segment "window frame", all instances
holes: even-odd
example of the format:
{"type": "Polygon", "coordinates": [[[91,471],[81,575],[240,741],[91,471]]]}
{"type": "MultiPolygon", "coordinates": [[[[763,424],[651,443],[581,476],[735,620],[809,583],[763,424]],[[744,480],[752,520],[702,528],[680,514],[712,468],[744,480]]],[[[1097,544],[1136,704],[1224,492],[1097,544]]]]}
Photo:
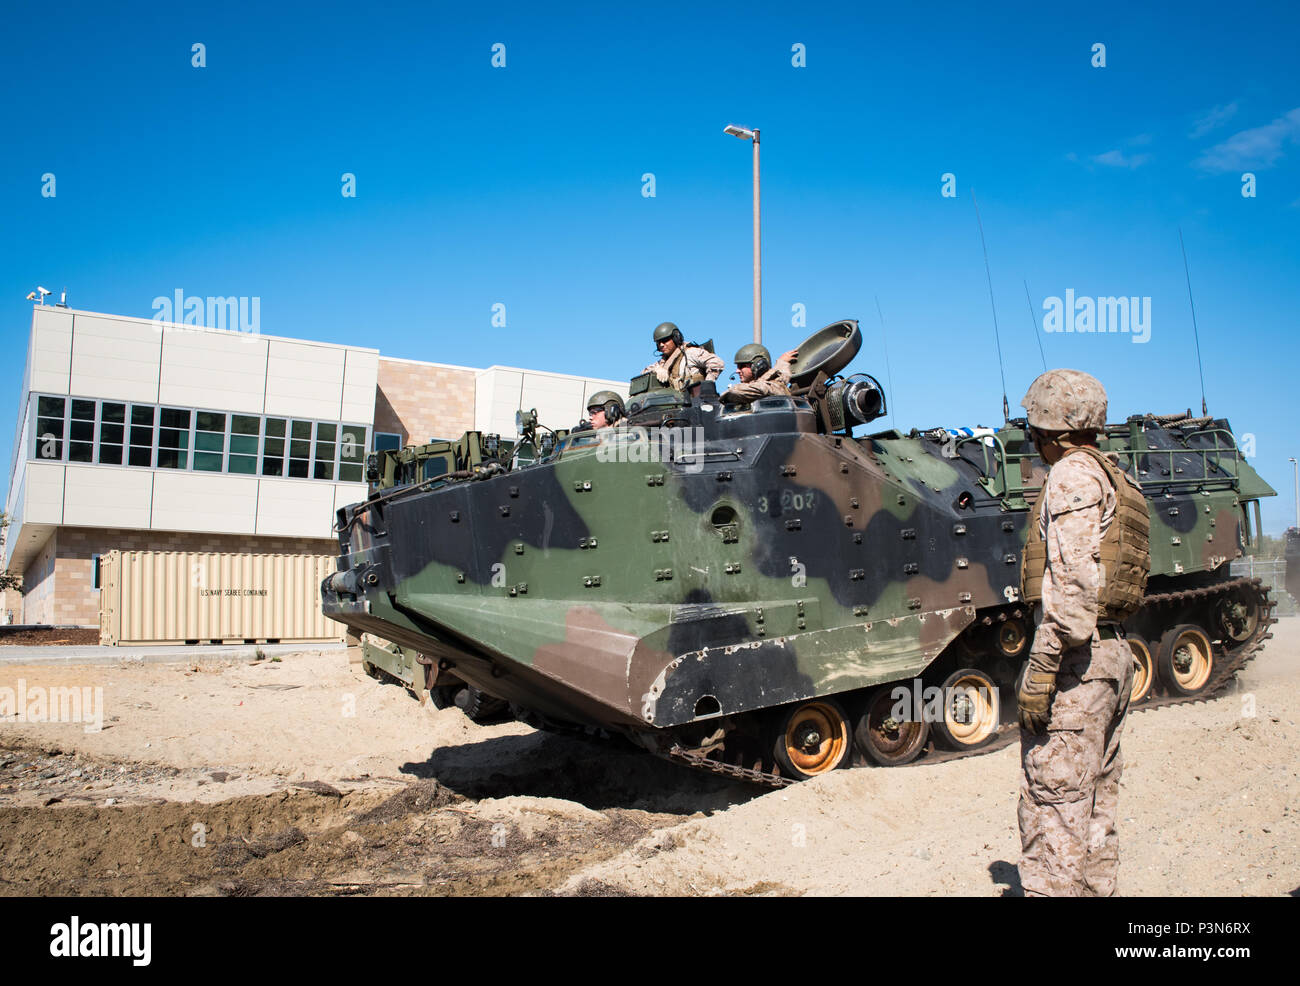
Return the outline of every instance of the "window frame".
{"type": "Polygon", "coordinates": [[[373,426],[358,422],[193,407],[176,404],[137,402],[126,399],[92,398],[32,391],[28,410],[32,434],[26,452],[28,461],[129,469],[165,470],[169,472],[342,483],[364,483],[365,452],[375,438],[373,426]],[[189,412],[188,429],[169,429],[185,435],[185,467],[159,466],[163,409],[189,412]],[[72,411],[73,401],[93,401],[94,411],[90,461],[83,462],[70,459],[72,411]],[[119,462],[100,462],[103,407],[105,403],[122,405],[124,409],[122,456],[119,462]],[[258,419],[257,436],[241,435],[237,437],[257,439],[257,453],[236,453],[243,457],[254,457],[254,472],[233,472],[229,469],[235,416],[258,419]],[[283,473],[277,476],[264,472],[268,419],[285,421],[284,449],[279,458],[283,473]],[[289,460],[305,461],[291,455],[293,426],[296,421],[309,426],[307,473],[304,477],[288,475],[289,460]],[[195,467],[198,434],[221,435],[221,470],[200,469],[195,467]],[[56,440],[61,454],[57,457],[46,457],[39,454],[42,438],[39,423],[41,419],[60,422],[62,434],[56,440]],[[146,447],[132,442],[133,429],[149,427],[150,438],[148,466],[131,464],[131,450],[146,447]],[[318,433],[322,425],[334,429],[333,451],[329,457],[317,457],[318,433]],[[219,432],[198,429],[199,414],[224,415],[223,431],[219,432]],[[40,414],[40,401],[46,398],[63,402],[62,418],[40,414]],[[360,433],[355,446],[361,452],[345,460],[343,435],[360,433]],[[151,408],[153,423],[149,426],[134,424],[135,408],[151,408]],[[360,479],[342,479],[341,474],[345,465],[362,471],[360,479]],[[330,479],[315,479],[317,463],[329,466],[330,479]]]}

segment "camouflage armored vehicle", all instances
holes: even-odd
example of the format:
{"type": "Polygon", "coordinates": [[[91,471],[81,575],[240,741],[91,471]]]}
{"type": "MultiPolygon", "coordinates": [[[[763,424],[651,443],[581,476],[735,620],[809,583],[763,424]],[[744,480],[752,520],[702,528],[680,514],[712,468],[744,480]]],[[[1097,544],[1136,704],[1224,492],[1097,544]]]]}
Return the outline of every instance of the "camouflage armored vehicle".
{"type": "MultiPolygon", "coordinates": [[[[633,380],[626,423],[598,431],[547,434],[531,413],[520,414],[518,447],[472,431],[456,442],[378,453],[369,464],[370,496],[338,512],[339,570],[321,585],[326,615],[417,653],[428,689],[474,687],[537,727],[621,732],[654,753],[743,779],[780,784],[857,763],[902,764],[921,756],[962,755],[994,742],[1003,719],[1014,719],[1014,681],[1032,633],[1031,613],[1019,599],[1019,563],[1029,503],[1046,473],[1019,421],[968,433],[890,430],[854,435],[885,412],[885,394],[870,375],[839,376],[862,344],[855,321],[824,328],[800,346],[789,396],[727,406],[707,382],[694,397],[658,387],[650,376],[633,380]]],[[[1145,606],[1127,622],[1138,669],[1134,700],[1158,703],[1204,698],[1222,689],[1263,642],[1273,619],[1268,587],[1228,574],[1259,528],[1258,499],[1274,493],[1244,460],[1224,419],[1139,414],[1108,427],[1100,442],[1142,484],[1152,516],[1152,572],[1145,606]]]]}

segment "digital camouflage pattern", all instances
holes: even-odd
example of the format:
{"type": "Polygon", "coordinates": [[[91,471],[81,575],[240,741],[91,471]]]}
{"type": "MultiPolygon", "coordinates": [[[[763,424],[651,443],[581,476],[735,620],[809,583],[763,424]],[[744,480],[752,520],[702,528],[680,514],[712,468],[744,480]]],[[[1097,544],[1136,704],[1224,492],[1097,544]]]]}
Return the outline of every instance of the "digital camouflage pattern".
{"type": "Polygon", "coordinates": [[[728,403],[746,403],[768,396],[789,396],[789,364],[782,361],[755,379],[747,383],[737,383],[728,388],[721,396],[722,401],[728,403]]]}
{"type": "Polygon", "coordinates": [[[1126,618],[1142,607],[1150,565],[1150,510],[1140,488],[1129,476],[1119,470],[1112,458],[1089,446],[1068,448],[1068,458],[1087,458],[1094,468],[1058,462],[1048,483],[1031,506],[1031,515],[1041,518],[1027,539],[1022,565],[1021,582],[1022,598],[1029,602],[1040,601],[1049,547],[1046,537],[1046,514],[1041,503],[1050,489],[1055,489],[1054,501],[1066,510],[1086,509],[1104,498],[1107,512],[1103,519],[1104,535],[1096,547],[1097,571],[1106,577],[1100,579],[1096,601],[1098,618],[1118,621],[1126,618]]]}
{"type": "Polygon", "coordinates": [[[1103,385],[1094,377],[1084,372],[1070,369],[1057,369],[1044,372],[1031,385],[1021,403],[1026,408],[1029,425],[1045,431],[1074,431],[1083,430],[1100,431],[1105,428],[1107,411],[1107,396],[1103,385]]]}
{"type": "Polygon", "coordinates": [[[1102,539],[1116,520],[1117,493],[1102,465],[1084,451],[1067,453],[1050,470],[1036,521],[1047,546],[1040,618],[1030,654],[1030,666],[1057,670],[1056,690],[1042,735],[1022,729],[1022,782],[1018,815],[1022,837],[1021,881],[1027,896],[1083,896],[1114,893],[1118,852],[1115,817],[1122,762],[1119,745],[1130,693],[1133,658],[1125,642],[1115,637],[1112,623],[1108,640],[1098,630],[1098,602],[1106,575],[1100,563],[1102,539]]]}
{"type": "MultiPolygon", "coordinates": [[[[322,585],[323,607],[329,617],[409,648],[534,720],[621,731],[656,750],[670,743],[705,752],[754,734],[758,757],[771,757],[768,715],[813,700],[833,699],[855,723],[875,690],[919,677],[938,685],[957,668],[975,666],[1011,695],[1028,633],[1018,587],[1028,505],[1046,472],[1018,422],[987,438],[954,439],[945,429],[860,435],[828,425],[834,389],[821,373],[793,396],[770,396],[740,406],[660,388],[633,395],[619,428],[574,433],[540,459],[490,454],[494,437],[471,432],[458,441],[420,449],[376,453],[371,496],[339,511],[340,569],[322,585]]],[[[1272,492],[1238,452],[1225,420],[1137,417],[1107,428],[1100,441],[1140,483],[1152,505],[1152,593],[1227,576],[1227,562],[1241,554],[1249,528],[1245,505],[1272,492]]],[[[1131,627],[1158,640],[1168,615],[1142,611],[1131,627]]]]}
{"type": "MultiPolygon", "coordinates": [[[[1050,471],[1036,522],[1045,557],[1041,583],[1042,621],[1036,632],[1033,652],[1055,657],[1068,647],[1081,645],[1089,639],[1104,608],[1100,603],[1107,578],[1116,578],[1102,562],[1102,544],[1117,522],[1119,497],[1104,467],[1083,450],[1066,454],[1050,471]]],[[[1129,564],[1150,570],[1147,539],[1142,540],[1140,554],[1129,564]]],[[[1138,501],[1145,512],[1146,503],[1138,501]]]]}
{"type": "Polygon", "coordinates": [[[716,380],[724,370],[725,364],[722,358],[703,347],[688,344],[677,348],[672,354],[647,365],[642,373],[654,373],[660,383],[682,392],[694,384],[707,380],[716,380]]]}
{"type": "Polygon", "coordinates": [[[788,384],[789,380],[788,372],[783,371],[783,365],[779,364],[748,383],[738,383],[731,386],[719,398],[726,403],[747,403],[768,396],[789,396],[790,392],[788,384]]]}
{"type": "Polygon", "coordinates": [[[1040,735],[1021,731],[1022,776],[1018,812],[1022,844],[1019,877],[1026,896],[1111,896],[1115,894],[1119,859],[1117,826],[1119,787],[1122,771],[1120,740],[1129,704],[1133,670],[1131,652],[1122,638],[1094,641],[1063,653],[1048,731],[1040,735]]]}

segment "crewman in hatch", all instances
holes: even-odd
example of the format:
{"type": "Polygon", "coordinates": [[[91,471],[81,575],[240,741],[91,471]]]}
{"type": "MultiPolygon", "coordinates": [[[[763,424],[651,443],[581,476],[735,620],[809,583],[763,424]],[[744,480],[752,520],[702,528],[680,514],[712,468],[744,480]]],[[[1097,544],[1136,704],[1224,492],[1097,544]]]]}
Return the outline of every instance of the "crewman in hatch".
{"type": "Polygon", "coordinates": [[[772,366],[769,351],[760,343],[749,343],[738,350],[735,357],[740,383],[733,385],[719,397],[725,403],[748,403],[766,396],[789,396],[790,364],[798,355],[798,349],[790,350],[782,355],[776,365],[772,366]]]}
{"type": "Polygon", "coordinates": [[[661,355],[659,360],[647,365],[641,373],[654,373],[660,384],[684,392],[693,392],[692,388],[706,380],[713,381],[720,376],[725,366],[724,361],[720,357],[706,349],[693,343],[687,344],[680,329],[675,323],[665,322],[657,326],[653,335],[655,343],[661,355]]]}
{"type": "Polygon", "coordinates": [[[606,390],[594,393],[588,402],[589,421],[592,428],[598,430],[604,428],[611,427],[626,417],[626,411],[622,400],[616,392],[606,390]]]}

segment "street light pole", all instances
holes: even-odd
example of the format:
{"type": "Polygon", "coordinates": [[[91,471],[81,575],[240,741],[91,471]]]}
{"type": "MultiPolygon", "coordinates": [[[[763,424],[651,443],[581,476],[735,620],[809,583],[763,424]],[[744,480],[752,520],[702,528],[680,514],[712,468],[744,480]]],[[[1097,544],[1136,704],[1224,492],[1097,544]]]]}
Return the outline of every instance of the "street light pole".
{"type": "Polygon", "coordinates": [[[1297,458],[1293,457],[1289,459],[1293,466],[1293,473],[1295,492],[1296,520],[1296,527],[1300,530],[1300,465],[1297,464],[1297,458]]]}
{"type": "Polygon", "coordinates": [[[762,343],[761,263],[760,190],[760,130],[728,125],[723,132],[750,141],[753,145],[753,311],[754,343],[762,343]]]}
{"type": "Polygon", "coordinates": [[[753,134],[753,215],[753,301],[754,343],[762,343],[761,262],[760,191],[760,148],[759,129],[754,129],[753,134]]]}

